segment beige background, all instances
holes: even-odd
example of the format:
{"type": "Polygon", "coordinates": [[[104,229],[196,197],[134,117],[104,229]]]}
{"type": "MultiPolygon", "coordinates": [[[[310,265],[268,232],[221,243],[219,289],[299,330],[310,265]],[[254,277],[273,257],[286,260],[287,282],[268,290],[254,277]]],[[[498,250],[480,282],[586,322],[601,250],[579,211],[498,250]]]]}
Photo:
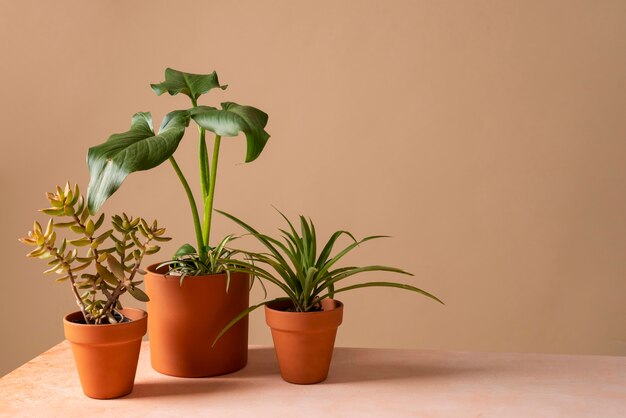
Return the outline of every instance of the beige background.
{"type": "MultiPolygon", "coordinates": [[[[27,249],[15,240],[28,230],[37,209],[46,205],[43,193],[68,179],[87,186],[86,149],[127,128],[133,112],[151,110],[158,122],[168,110],[188,105],[183,97],[156,97],[147,84],[161,81],[166,65],[192,72],[217,71],[229,90],[211,94],[205,105],[227,100],[258,106],[269,113],[271,140],[260,160],[244,166],[244,139],[223,140],[216,207],[228,210],[270,233],[281,223],[271,204],[291,215],[310,214],[324,235],[343,227],[360,236],[382,232],[395,238],[366,245],[350,259],[355,263],[383,263],[404,267],[416,274],[407,281],[436,293],[448,303],[445,307],[402,291],[366,289],[343,295],[347,311],[337,345],[626,355],[626,1],[409,1],[309,2],[89,1],[2,1],[0,13],[0,93],[1,159],[2,296],[0,302],[0,374],[4,374],[62,339],[61,315],[75,308],[68,287],[41,275],[45,263],[23,258],[27,249]]],[[[178,244],[192,240],[193,229],[184,195],[170,166],[164,165],[150,172],[132,175],[104,209],[109,213],[122,210],[159,220],[177,238],[159,258],[164,258],[178,244]]],[[[196,138],[192,129],[175,155],[196,187],[196,138]]],[[[252,315],[251,343],[271,343],[261,312],[252,315]]],[[[219,215],[214,226],[215,237],[238,230],[219,215]]],[[[392,275],[380,274],[362,278],[397,279],[392,275]]]]}

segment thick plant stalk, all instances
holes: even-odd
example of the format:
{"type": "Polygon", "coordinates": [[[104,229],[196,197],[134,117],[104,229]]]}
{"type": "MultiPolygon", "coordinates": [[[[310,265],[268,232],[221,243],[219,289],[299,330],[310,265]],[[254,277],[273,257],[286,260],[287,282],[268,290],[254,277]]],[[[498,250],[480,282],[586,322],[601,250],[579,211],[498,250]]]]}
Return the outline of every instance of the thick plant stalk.
{"type": "Polygon", "coordinates": [[[206,132],[204,128],[200,127],[199,128],[200,135],[199,140],[199,153],[200,175],[200,179],[202,195],[202,200],[204,201],[208,195],[209,183],[209,164],[207,147],[206,142],[206,132]]]}
{"type": "Polygon", "coordinates": [[[184,188],[187,195],[192,213],[198,248],[198,252],[202,260],[206,259],[206,254],[205,248],[202,237],[202,230],[196,204],[195,199],[187,181],[176,161],[172,155],[169,159],[184,188]]]}
{"type": "MultiPolygon", "coordinates": [[[[200,174],[200,178],[202,197],[203,203],[208,194],[209,182],[209,167],[208,152],[206,142],[206,130],[199,126],[199,158],[200,174]]],[[[197,100],[192,97],[191,96],[191,100],[193,107],[197,107],[197,100]]]]}
{"type": "Polygon", "coordinates": [[[209,243],[214,196],[215,192],[217,169],[221,139],[221,135],[216,135],[215,138],[211,167],[211,171],[208,196],[205,201],[203,225],[203,241],[206,249],[209,247],[209,243]]]}
{"type": "MultiPolygon", "coordinates": [[[[76,302],[85,320],[85,323],[88,324],[90,323],[89,316],[86,310],[85,305],[83,301],[80,296],[76,287],[76,282],[75,277],[71,268],[71,266],[68,266],[67,274],[69,277],[69,279],[76,302]]],[[[64,261],[62,257],[60,257],[56,249],[49,246],[47,248],[49,252],[55,256],[58,260],[62,262],[64,261]]]]}

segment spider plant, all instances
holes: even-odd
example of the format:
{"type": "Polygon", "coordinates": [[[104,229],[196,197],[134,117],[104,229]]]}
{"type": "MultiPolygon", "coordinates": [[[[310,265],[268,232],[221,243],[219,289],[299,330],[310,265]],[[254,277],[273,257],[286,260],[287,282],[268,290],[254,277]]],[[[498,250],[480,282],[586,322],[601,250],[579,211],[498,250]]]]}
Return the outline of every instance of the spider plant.
{"type": "Polygon", "coordinates": [[[160,264],[157,269],[168,265],[168,275],[180,276],[180,283],[182,284],[185,277],[206,274],[206,272],[212,272],[212,274],[226,273],[227,277],[227,291],[230,283],[230,271],[226,266],[233,261],[232,257],[241,251],[225,247],[228,243],[236,238],[232,234],[225,237],[214,247],[208,247],[207,256],[205,260],[200,259],[197,255],[195,250],[191,245],[186,244],[179,248],[174,255],[173,259],[160,264]]]}
{"type": "Polygon", "coordinates": [[[242,227],[262,244],[269,252],[244,252],[250,261],[231,260],[230,270],[250,273],[261,281],[266,280],[281,289],[285,296],[252,306],[242,312],[229,323],[216,340],[241,318],[260,307],[279,300],[290,300],[293,312],[308,312],[321,310],[321,301],[327,298],[332,298],[337,293],[368,287],[389,287],[402,289],[421,294],[443,304],[441,300],[432,294],[411,285],[384,281],[363,282],[339,287],[345,279],[364,272],[379,271],[390,272],[413,276],[408,272],[394,267],[379,265],[336,267],[337,263],[350,252],[367,241],[388,237],[379,235],[369,236],[358,240],[348,231],[340,230],[332,234],[324,246],[318,251],[316,230],[312,221],[300,215],[300,232],[298,232],[292,222],[279,211],[290,230],[280,229],[281,237],[277,239],[262,233],[243,221],[228,213],[217,210],[217,212],[227,217],[242,227]],[[341,250],[333,254],[333,250],[338,239],[344,235],[353,241],[341,250]],[[260,264],[271,267],[275,274],[258,265],[260,264]]]}

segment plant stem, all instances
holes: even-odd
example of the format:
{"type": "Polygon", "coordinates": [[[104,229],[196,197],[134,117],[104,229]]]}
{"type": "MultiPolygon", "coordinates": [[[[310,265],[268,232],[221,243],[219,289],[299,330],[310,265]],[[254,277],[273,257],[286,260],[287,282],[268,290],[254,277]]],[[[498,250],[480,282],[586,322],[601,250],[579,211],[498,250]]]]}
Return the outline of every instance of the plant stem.
{"type": "Polygon", "coordinates": [[[212,161],[211,164],[211,170],[209,186],[209,191],[204,203],[203,236],[203,241],[206,248],[209,248],[209,241],[211,225],[212,214],[216,180],[217,169],[221,137],[220,135],[216,135],[214,144],[212,161]]]}
{"type": "Polygon", "coordinates": [[[111,313],[115,306],[115,302],[120,299],[118,298],[127,290],[124,284],[121,280],[113,292],[112,297],[108,299],[105,305],[102,310],[104,314],[100,317],[107,316],[107,313],[111,313]]]}
{"type": "MultiPolygon", "coordinates": [[[[74,214],[73,218],[76,223],[83,228],[85,228],[85,224],[83,223],[78,215],[74,214]]],[[[101,290],[104,295],[109,299],[110,298],[111,294],[108,289],[107,290],[105,286],[102,286],[101,290]]],[[[93,250],[94,259],[96,263],[97,264],[101,264],[97,261],[100,255],[96,247],[93,250]]],[[[93,236],[88,237],[91,243],[95,242],[93,236]]],[[[96,290],[95,287],[95,282],[94,285],[94,290],[96,290]]],[[[93,300],[95,301],[95,294],[93,300]]]]}
{"type": "Polygon", "coordinates": [[[192,192],[186,179],[176,161],[172,155],[169,160],[177,174],[184,188],[187,195],[192,213],[196,237],[198,249],[197,250],[201,260],[204,260],[206,258],[206,254],[205,247],[203,243],[202,232],[198,211],[194,197],[192,192]]]}
{"type": "MultiPolygon", "coordinates": [[[[107,302],[103,308],[104,315],[111,313],[115,307],[116,303],[121,295],[127,291],[126,280],[120,282],[116,287],[112,295],[112,297],[107,300],[107,302]]],[[[131,284],[142,261],[146,251],[146,247],[150,242],[150,240],[146,240],[144,244],[139,257],[136,261],[135,265],[131,271],[129,275],[128,280],[131,284]]],[[[123,266],[123,256],[121,259],[121,263],[123,266]]]]}
{"type": "Polygon", "coordinates": [[[208,154],[205,136],[206,132],[204,128],[200,127],[199,128],[200,135],[199,140],[199,155],[200,175],[200,179],[202,194],[202,198],[204,202],[208,194],[209,184],[209,163],[208,154]]]}
{"type": "Polygon", "coordinates": [[[73,273],[69,267],[68,269],[68,275],[76,301],[85,320],[86,324],[90,324],[91,323],[89,319],[90,315],[86,311],[83,300],[80,296],[76,287],[76,282],[73,273]]]}
{"type": "MultiPolygon", "coordinates": [[[[206,131],[202,126],[198,126],[200,136],[199,139],[199,155],[200,177],[201,187],[202,193],[202,197],[203,203],[206,198],[208,194],[209,181],[209,163],[208,154],[205,136],[206,136],[206,131]]],[[[197,100],[192,97],[191,100],[193,106],[197,108],[197,100]]]]}
{"type": "MultiPolygon", "coordinates": [[[[74,294],[76,302],[82,314],[86,324],[90,324],[89,316],[86,311],[84,303],[77,290],[75,277],[69,264],[66,264],[68,268],[67,272],[71,285],[73,294],[74,294]]],[[[57,252],[56,248],[50,246],[46,246],[47,250],[54,255],[57,260],[65,264],[64,258],[57,252]]]]}

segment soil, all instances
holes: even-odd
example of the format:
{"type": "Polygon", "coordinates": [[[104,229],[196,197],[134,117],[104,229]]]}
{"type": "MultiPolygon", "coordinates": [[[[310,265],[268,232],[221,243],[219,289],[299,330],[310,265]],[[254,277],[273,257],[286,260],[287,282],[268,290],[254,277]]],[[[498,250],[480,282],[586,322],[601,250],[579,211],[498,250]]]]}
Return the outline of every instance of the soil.
{"type": "MultiPolygon", "coordinates": [[[[81,317],[77,320],[70,321],[73,323],[86,325],[87,324],[83,317],[81,317]]],[[[126,317],[123,317],[123,319],[117,323],[124,323],[131,322],[133,321],[126,317]]],[[[104,318],[102,322],[98,325],[110,325],[108,318],[104,318]]],[[[95,324],[91,324],[89,325],[93,325],[95,324]]]]}
{"type": "MultiPolygon", "coordinates": [[[[316,306],[314,307],[308,311],[306,312],[320,312],[324,310],[320,307],[322,306],[316,306]]],[[[289,308],[282,310],[285,312],[298,312],[293,307],[289,307],[289,308]]]]}

